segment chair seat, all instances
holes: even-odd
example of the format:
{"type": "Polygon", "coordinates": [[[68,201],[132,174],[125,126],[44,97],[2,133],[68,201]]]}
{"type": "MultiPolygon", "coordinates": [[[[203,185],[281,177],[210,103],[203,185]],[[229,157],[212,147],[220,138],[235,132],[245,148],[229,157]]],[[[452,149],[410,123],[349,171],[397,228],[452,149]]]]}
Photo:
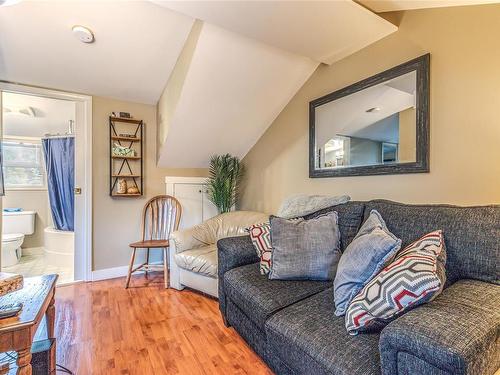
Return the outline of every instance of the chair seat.
{"type": "Polygon", "coordinates": [[[132,243],[129,246],[133,248],[162,248],[169,247],[169,240],[148,240],[144,241],[140,241],[132,243]]]}

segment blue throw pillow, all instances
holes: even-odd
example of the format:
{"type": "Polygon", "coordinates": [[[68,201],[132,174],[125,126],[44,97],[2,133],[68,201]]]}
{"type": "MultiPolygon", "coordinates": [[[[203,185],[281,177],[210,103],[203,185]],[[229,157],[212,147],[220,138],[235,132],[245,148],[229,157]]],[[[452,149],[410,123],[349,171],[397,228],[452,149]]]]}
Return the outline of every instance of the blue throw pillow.
{"type": "Polygon", "coordinates": [[[385,266],[391,262],[401,247],[401,241],[389,231],[382,217],[376,210],[372,210],[368,218],[362,226],[353,240],[347,247],[342,255],[338,265],[337,272],[334,282],[334,299],[336,308],[335,315],[340,316],[344,315],[351,301],[366,284],[382,270],[385,266]]]}

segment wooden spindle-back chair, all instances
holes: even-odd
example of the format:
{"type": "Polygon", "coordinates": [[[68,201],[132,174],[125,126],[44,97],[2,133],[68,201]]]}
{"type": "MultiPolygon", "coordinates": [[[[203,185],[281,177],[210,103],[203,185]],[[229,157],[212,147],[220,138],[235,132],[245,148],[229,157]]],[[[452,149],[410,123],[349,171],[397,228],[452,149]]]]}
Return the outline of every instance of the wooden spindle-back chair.
{"type": "Polygon", "coordinates": [[[174,197],[166,195],[161,195],[152,198],[145,204],[142,215],[142,240],[128,245],[133,249],[132,253],[125,288],[129,287],[131,276],[135,271],[150,271],[163,269],[165,289],[169,286],[168,268],[168,262],[169,238],[171,233],[178,229],[182,212],[182,208],[179,202],[174,197]],[[163,254],[164,260],[163,265],[153,265],[149,264],[150,249],[159,248],[163,249],[163,254]],[[137,249],[146,249],[146,261],[134,268],[134,263],[137,249]]]}

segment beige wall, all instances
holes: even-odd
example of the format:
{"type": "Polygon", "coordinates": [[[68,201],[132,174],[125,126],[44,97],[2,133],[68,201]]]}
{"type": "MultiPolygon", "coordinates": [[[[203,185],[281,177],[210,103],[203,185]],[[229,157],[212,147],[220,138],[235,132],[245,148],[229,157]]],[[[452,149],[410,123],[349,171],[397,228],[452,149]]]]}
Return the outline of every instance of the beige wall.
{"type": "Polygon", "coordinates": [[[276,211],[282,199],[291,194],[302,193],[337,194],[347,193],[354,199],[385,198],[405,202],[444,202],[464,205],[500,203],[500,123],[498,111],[500,107],[500,49],[497,44],[500,33],[500,5],[474,6],[408,11],[402,15],[399,31],[347,58],[331,66],[322,65],[296,95],[244,159],[247,170],[246,188],[240,206],[245,209],[254,209],[270,212],[276,211]],[[426,174],[308,179],[308,105],[309,101],[421,55],[431,52],[431,116],[430,173],[426,174]]]}
{"type": "Polygon", "coordinates": [[[34,211],[37,213],[35,221],[35,233],[32,235],[26,235],[22,247],[24,248],[43,247],[44,243],[44,228],[52,223],[49,210],[48,193],[46,190],[7,190],[5,195],[3,198],[3,207],[20,207],[27,211],[34,211]]]}
{"type": "Polygon", "coordinates": [[[164,177],[168,175],[187,176],[206,176],[206,169],[162,169],[156,167],[156,106],[121,101],[98,97],[93,97],[93,269],[96,270],[126,265],[129,261],[130,253],[128,244],[140,239],[140,223],[141,211],[146,201],[153,196],[165,193],[164,177]],[[129,112],[136,118],[145,120],[145,150],[144,175],[145,196],[140,198],[110,198],[109,193],[109,137],[108,116],[113,111],[124,111],[129,112]]]}
{"type": "Polygon", "coordinates": [[[405,110],[399,113],[399,140],[398,157],[400,162],[416,162],[416,111],[413,107],[405,110]]]}

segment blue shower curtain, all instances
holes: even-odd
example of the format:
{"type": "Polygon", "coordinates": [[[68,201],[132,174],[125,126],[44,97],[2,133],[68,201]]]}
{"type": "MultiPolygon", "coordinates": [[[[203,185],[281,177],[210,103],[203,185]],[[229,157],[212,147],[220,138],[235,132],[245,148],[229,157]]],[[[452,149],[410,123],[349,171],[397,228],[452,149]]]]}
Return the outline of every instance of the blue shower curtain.
{"type": "Polygon", "coordinates": [[[74,137],[63,137],[61,138],[48,138],[42,139],[46,167],[49,199],[53,220],[57,230],[74,231],[74,137]]]}

